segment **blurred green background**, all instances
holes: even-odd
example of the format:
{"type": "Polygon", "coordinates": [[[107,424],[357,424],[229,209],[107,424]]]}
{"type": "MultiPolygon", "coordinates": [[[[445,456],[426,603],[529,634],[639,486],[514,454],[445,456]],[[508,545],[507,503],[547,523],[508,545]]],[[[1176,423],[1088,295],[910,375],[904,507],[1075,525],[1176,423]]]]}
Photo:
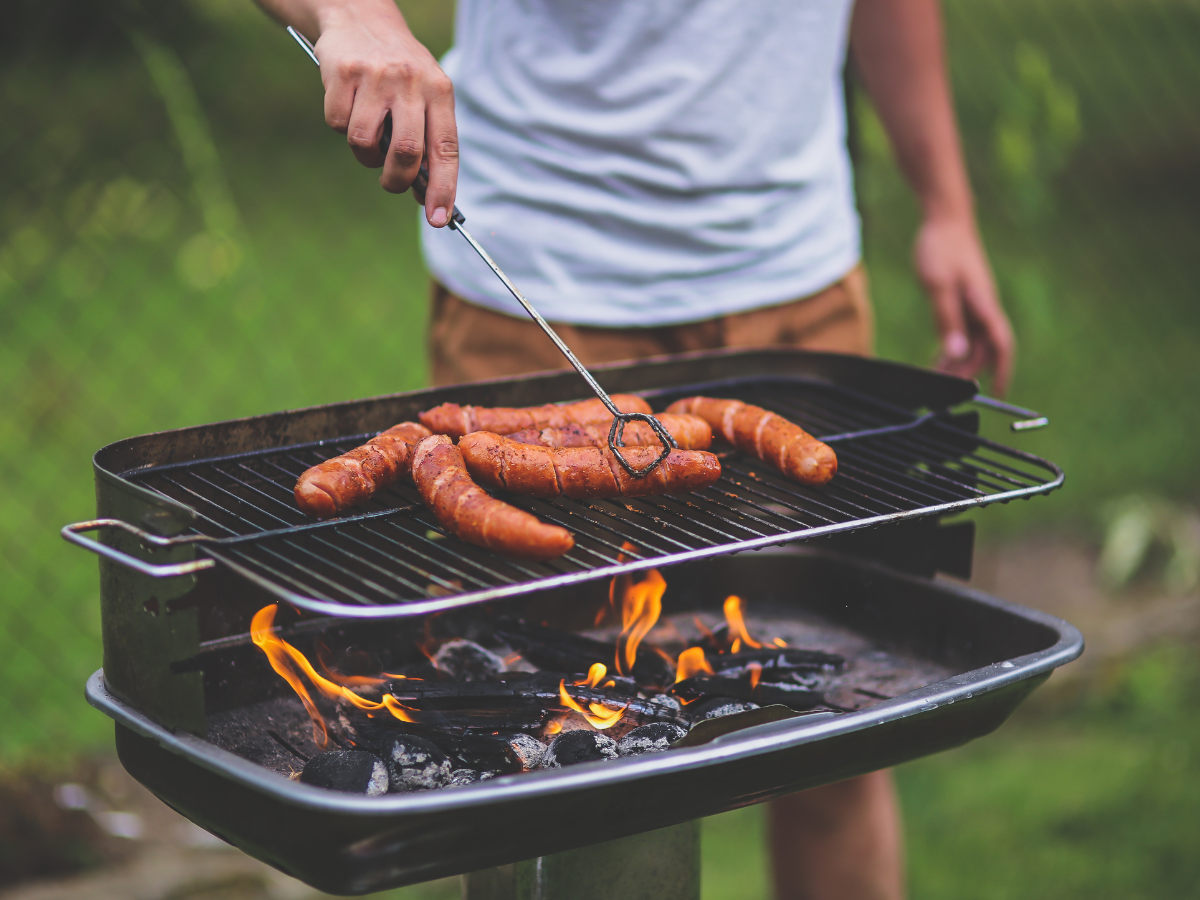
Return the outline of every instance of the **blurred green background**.
{"type": "MultiPolygon", "coordinates": [[[[62,543],[56,530],[93,513],[90,453],[111,441],[139,433],[421,387],[427,379],[422,342],[428,284],[417,247],[417,209],[410,198],[386,195],[323,123],[319,74],[288,37],[245,0],[199,0],[159,6],[70,0],[13,0],[0,37],[0,466],[15,477],[0,497],[0,763],[10,776],[110,747],[110,723],[82,702],[82,684],[100,660],[96,561],[62,543]]],[[[1021,347],[1011,399],[1049,415],[1050,429],[1007,441],[1053,459],[1068,472],[1067,488],[1050,498],[993,510],[979,520],[986,540],[1000,541],[1051,532],[1095,539],[1112,501],[1132,492],[1184,506],[1197,500],[1200,374],[1200,2],[1185,0],[952,0],[946,6],[952,75],[982,226],[1021,347]]],[[[1035,708],[993,739],[901,769],[916,897],[1170,897],[1200,894],[1200,748],[1195,724],[1200,707],[1193,651],[1167,648],[1134,657],[1048,714],[1035,708]]],[[[917,216],[868,101],[855,89],[852,114],[858,183],[883,356],[928,365],[935,352],[929,312],[908,263],[917,216]]],[[[706,836],[706,898],[763,896],[759,812],[753,808],[710,821],[706,836]]],[[[452,3],[403,0],[413,30],[439,54],[451,43],[452,3]]]]}

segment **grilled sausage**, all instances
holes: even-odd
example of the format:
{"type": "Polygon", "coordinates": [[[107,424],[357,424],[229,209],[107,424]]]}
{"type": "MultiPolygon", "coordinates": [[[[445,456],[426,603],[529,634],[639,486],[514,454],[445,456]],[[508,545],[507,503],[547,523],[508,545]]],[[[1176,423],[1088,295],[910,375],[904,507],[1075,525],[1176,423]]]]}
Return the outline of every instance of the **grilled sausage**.
{"type": "Polygon", "coordinates": [[[837,458],[832,448],[810,435],[797,425],[765,409],[737,401],[692,396],[673,403],[667,410],[672,413],[697,415],[706,420],[717,433],[740,450],[754,455],[796,481],[815,486],[826,484],[837,472],[837,458]]]}
{"type": "Polygon", "coordinates": [[[415,444],[431,432],[423,426],[412,422],[405,422],[388,429],[357,448],[308,469],[298,479],[294,491],[297,504],[302,511],[312,516],[327,518],[365,501],[400,478],[411,475],[412,451],[415,444]]]}
{"type": "MultiPolygon", "coordinates": [[[[469,472],[483,485],[538,497],[565,496],[574,499],[595,499],[620,496],[637,496],[695,491],[713,484],[720,477],[721,469],[717,456],[707,452],[673,450],[660,465],[643,478],[635,478],[627,473],[608,448],[592,447],[553,448],[524,444],[487,432],[477,432],[460,439],[459,446],[469,472]]],[[[628,446],[621,451],[632,466],[642,468],[654,461],[662,451],[658,447],[628,446]]]]}
{"type": "MultiPolygon", "coordinates": [[[[570,425],[559,428],[526,429],[506,436],[511,440],[521,443],[557,448],[574,447],[607,447],[610,428],[610,423],[602,425],[570,425]]],[[[697,416],[660,414],[656,417],[682,450],[707,450],[712,444],[712,430],[708,423],[697,416]]],[[[661,448],[661,442],[651,426],[647,422],[631,421],[626,424],[623,436],[626,446],[655,446],[661,448]]]]}
{"type": "MultiPolygon", "coordinates": [[[[548,404],[543,406],[519,408],[463,406],[452,403],[444,403],[419,415],[420,422],[436,434],[445,434],[458,438],[476,431],[488,431],[500,434],[510,434],[524,429],[553,427],[559,428],[573,424],[606,423],[613,417],[598,398],[567,404],[548,404]]],[[[633,395],[615,394],[610,397],[620,411],[650,413],[650,406],[642,399],[633,395]]]]}
{"type": "Polygon", "coordinates": [[[413,478],[422,497],[441,525],[461,540],[512,556],[536,560],[552,559],[562,555],[573,547],[574,541],[570,532],[563,528],[543,523],[533,515],[492,497],[474,482],[465,467],[462,455],[448,436],[435,435],[418,442],[413,455],[413,478]]]}

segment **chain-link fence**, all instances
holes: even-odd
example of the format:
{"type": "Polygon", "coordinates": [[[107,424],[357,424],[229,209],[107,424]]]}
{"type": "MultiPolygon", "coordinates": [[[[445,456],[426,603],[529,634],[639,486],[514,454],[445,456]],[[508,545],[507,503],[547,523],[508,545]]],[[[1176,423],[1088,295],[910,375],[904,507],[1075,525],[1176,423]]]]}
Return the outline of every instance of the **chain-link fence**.
{"type": "MultiPolygon", "coordinates": [[[[189,4],[89,4],[73,0],[24,0],[10,5],[0,37],[0,398],[0,469],[9,475],[0,511],[0,761],[43,759],[106,746],[109,724],[81,701],[82,683],[100,661],[96,561],[60,542],[57,528],[94,512],[90,454],[109,441],[149,431],[418,387],[425,378],[422,343],[427,286],[416,245],[417,213],[410,198],[385,195],[322,123],[318,74],[283,32],[242,0],[194,0],[189,4]]],[[[1071,488],[1057,500],[987,517],[1013,530],[1054,518],[1081,522],[1101,500],[1133,486],[1193,497],[1200,486],[1194,461],[1199,428],[1194,398],[1200,391],[1200,252],[1200,110],[1200,3],[1185,0],[954,0],[946,5],[952,75],[983,228],[1021,346],[1013,399],[1051,415],[1052,428],[1026,445],[1065,465],[1071,488]]],[[[917,216],[869,104],[854,91],[859,184],[883,354],[925,364],[934,355],[930,316],[907,262],[917,216]]],[[[439,52],[450,43],[450,5],[423,0],[402,4],[418,32],[439,52]]]]}

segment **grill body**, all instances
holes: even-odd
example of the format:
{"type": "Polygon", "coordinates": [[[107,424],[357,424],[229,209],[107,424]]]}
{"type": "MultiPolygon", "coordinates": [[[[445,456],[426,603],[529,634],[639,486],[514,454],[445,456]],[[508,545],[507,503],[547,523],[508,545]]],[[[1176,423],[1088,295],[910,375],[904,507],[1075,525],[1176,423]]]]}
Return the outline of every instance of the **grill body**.
{"type": "MultiPolygon", "coordinates": [[[[126,769],[172,807],[239,848],[331,893],[361,893],[504,864],[664,827],[842,779],[957,746],[994,730],[1052,670],[1082,652],[1082,638],[1070,624],[953,584],[898,573],[894,569],[823,551],[801,549],[745,554],[694,563],[671,570],[668,595],[674,608],[718,608],[723,597],[735,590],[754,595],[755,603],[789,605],[951,669],[952,677],[851,713],[802,716],[731,732],[708,743],[651,756],[499,778],[457,789],[367,799],[313,788],[288,779],[192,735],[164,727],[108,691],[103,670],[88,681],[88,701],[116,720],[117,750],[126,769]]],[[[570,598],[556,592],[521,599],[545,609],[564,608],[570,598]]]]}

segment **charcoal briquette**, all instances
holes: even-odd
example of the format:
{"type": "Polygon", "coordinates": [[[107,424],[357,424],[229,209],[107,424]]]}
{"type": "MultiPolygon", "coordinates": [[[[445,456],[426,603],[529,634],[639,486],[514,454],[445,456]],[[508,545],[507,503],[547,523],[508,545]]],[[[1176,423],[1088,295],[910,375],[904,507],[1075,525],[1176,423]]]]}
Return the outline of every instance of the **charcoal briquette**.
{"type": "Polygon", "coordinates": [[[453,775],[453,766],[448,756],[430,741],[414,735],[402,734],[389,741],[385,747],[384,755],[392,791],[401,792],[435,789],[447,785],[453,775]]]}
{"type": "Polygon", "coordinates": [[[725,697],[711,697],[688,707],[687,711],[694,721],[717,718],[760,708],[758,704],[748,701],[725,697]]]}
{"type": "Polygon", "coordinates": [[[465,681],[480,681],[496,677],[505,669],[505,663],[502,658],[473,641],[462,639],[453,639],[441,645],[433,658],[438,669],[453,678],[465,681]]]}
{"type": "Polygon", "coordinates": [[[507,737],[508,742],[514,753],[521,763],[523,770],[530,770],[540,766],[547,750],[546,745],[530,735],[522,733],[517,733],[507,737]]]}
{"type": "Polygon", "coordinates": [[[556,768],[591,761],[616,759],[618,755],[616,742],[605,735],[595,732],[580,729],[562,733],[556,737],[546,749],[541,763],[544,768],[556,768]]]}
{"type": "Polygon", "coordinates": [[[359,750],[334,750],[321,753],[311,758],[305,765],[300,776],[300,782],[324,788],[373,796],[377,796],[387,792],[389,784],[388,770],[383,762],[371,753],[359,750]]]}
{"type": "Polygon", "coordinates": [[[460,786],[474,783],[480,781],[480,772],[473,769],[464,768],[453,770],[447,786],[460,786]]]}
{"type": "Polygon", "coordinates": [[[686,729],[672,723],[660,722],[636,727],[624,735],[617,744],[618,754],[622,757],[634,756],[650,753],[664,752],[669,749],[670,745],[686,735],[686,729]]]}
{"type": "Polygon", "coordinates": [[[668,694],[659,693],[650,698],[650,702],[674,711],[678,711],[682,710],[682,704],[678,699],[668,694]]]}

